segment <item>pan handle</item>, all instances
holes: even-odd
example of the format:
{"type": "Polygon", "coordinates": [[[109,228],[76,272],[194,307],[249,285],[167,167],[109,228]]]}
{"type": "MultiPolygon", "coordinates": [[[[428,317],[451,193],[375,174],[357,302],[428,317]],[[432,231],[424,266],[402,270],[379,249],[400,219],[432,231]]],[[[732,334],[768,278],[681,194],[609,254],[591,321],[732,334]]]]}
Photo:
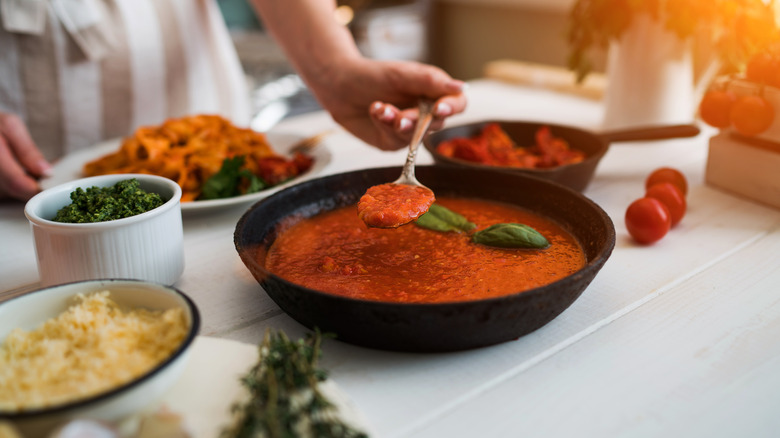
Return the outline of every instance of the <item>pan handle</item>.
{"type": "Polygon", "coordinates": [[[598,136],[608,143],[616,142],[654,140],[690,137],[696,137],[700,132],[699,126],[689,124],[681,124],[679,125],[663,125],[636,127],[599,133],[598,136]]]}

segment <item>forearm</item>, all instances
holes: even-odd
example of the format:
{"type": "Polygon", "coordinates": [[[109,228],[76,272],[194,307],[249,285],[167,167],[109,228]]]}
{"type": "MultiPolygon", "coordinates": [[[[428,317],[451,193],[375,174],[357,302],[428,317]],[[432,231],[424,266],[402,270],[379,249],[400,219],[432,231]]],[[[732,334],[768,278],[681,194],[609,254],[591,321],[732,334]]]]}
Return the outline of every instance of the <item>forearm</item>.
{"type": "Polygon", "coordinates": [[[352,59],[360,58],[360,54],[348,29],[336,22],[333,12],[337,3],[332,0],[252,0],[253,5],[267,29],[283,49],[289,60],[297,70],[310,85],[319,86],[321,81],[327,81],[329,76],[340,66],[352,59]]]}
{"type": "Polygon", "coordinates": [[[335,121],[366,142],[384,149],[398,149],[408,143],[411,132],[411,126],[417,115],[416,105],[421,97],[437,98],[437,110],[432,129],[439,129],[446,117],[464,111],[466,102],[463,93],[463,82],[452,79],[445,71],[433,66],[411,61],[386,61],[369,59],[361,55],[348,29],[337,23],[334,14],[336,0],[252,0],[253,5],[268,30],[282,48],[293,66],[305,81],[324,109],[328,111],[335,121]]]}

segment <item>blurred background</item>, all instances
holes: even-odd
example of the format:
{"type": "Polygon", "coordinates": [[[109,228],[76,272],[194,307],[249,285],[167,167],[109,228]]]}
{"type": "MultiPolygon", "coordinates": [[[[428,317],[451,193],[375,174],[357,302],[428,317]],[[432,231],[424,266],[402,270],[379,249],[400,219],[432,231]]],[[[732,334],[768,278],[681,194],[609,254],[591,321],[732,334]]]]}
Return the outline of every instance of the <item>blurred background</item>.
{"type": "MultiPolygon", "coordinates": [[[[362,53],[373,58],[423,61],[439,66],[456,78],[467,80],[481,77],[486,64],[497,59],[511,59],[565,68],[568,49],[565,37],[568,13],[575,0],[340,0],[340,11],[352,32],[362,53]]],[[[283,118],[318,109],[317,103],[309,94],[274,42],[265,32],[246,0],[218,0],[231,32],[252,88],[255,117],[251,127],[263,132],[283,118]]],[[[597,62],[596,70],[603,69],[603,63],[597,62]]]]}

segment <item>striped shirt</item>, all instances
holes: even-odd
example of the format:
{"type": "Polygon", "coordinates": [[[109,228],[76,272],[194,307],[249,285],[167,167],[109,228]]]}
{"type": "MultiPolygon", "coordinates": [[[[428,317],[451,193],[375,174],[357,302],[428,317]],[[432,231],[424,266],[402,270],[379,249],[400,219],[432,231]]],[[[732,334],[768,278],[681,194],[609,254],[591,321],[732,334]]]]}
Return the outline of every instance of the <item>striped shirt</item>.
{"type": "MultiPolygon", "coordinates": [[[[246,82],[235,50],[215,0],[81,0],[96,7],[111,50],[95,55],[78,44],[81,40],[72,31],[73,26],[56,7],[57,0],[36,0],[42,3],[44,22],[38,35],[15,30],[8,13],[0,22],[0,58],[0,111],[15,113],[25,121],[37,145],[49,160],[102,141],[128,135],[140,126],[160,124],[168,118],[200,113],[219,114],[239,125],[248,125],[250,106],[246,82]]],[[[77,11],[72,15],[76,18],[85,16],[77,11]]],[[[0,15],[9,9],[0,7],[0,15]]]]}

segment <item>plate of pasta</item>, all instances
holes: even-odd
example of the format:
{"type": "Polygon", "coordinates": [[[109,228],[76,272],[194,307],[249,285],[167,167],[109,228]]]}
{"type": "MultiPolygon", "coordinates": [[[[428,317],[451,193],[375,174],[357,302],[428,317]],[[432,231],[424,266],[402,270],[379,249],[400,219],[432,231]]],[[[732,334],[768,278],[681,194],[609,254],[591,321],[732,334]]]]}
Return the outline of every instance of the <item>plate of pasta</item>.
{"type": "Polygon", "coordinates": [[[331,160],[331,154],[323,143],[305,153],[291,153],[291,148],[306,136],[287,133],[262,133],[234,126],[228,121],[217,116],[198,115],[168,120],[161,125],[138,128],[130,137],[110,140],[67,155],[54,164],[51,176],[40,182],[44,189],[87,176],[122,173],[146,173],[160,175],[176,181],[182,188],[182,211],[209,209],[257,201],[277,191],[320,174],[331,160]]]}

